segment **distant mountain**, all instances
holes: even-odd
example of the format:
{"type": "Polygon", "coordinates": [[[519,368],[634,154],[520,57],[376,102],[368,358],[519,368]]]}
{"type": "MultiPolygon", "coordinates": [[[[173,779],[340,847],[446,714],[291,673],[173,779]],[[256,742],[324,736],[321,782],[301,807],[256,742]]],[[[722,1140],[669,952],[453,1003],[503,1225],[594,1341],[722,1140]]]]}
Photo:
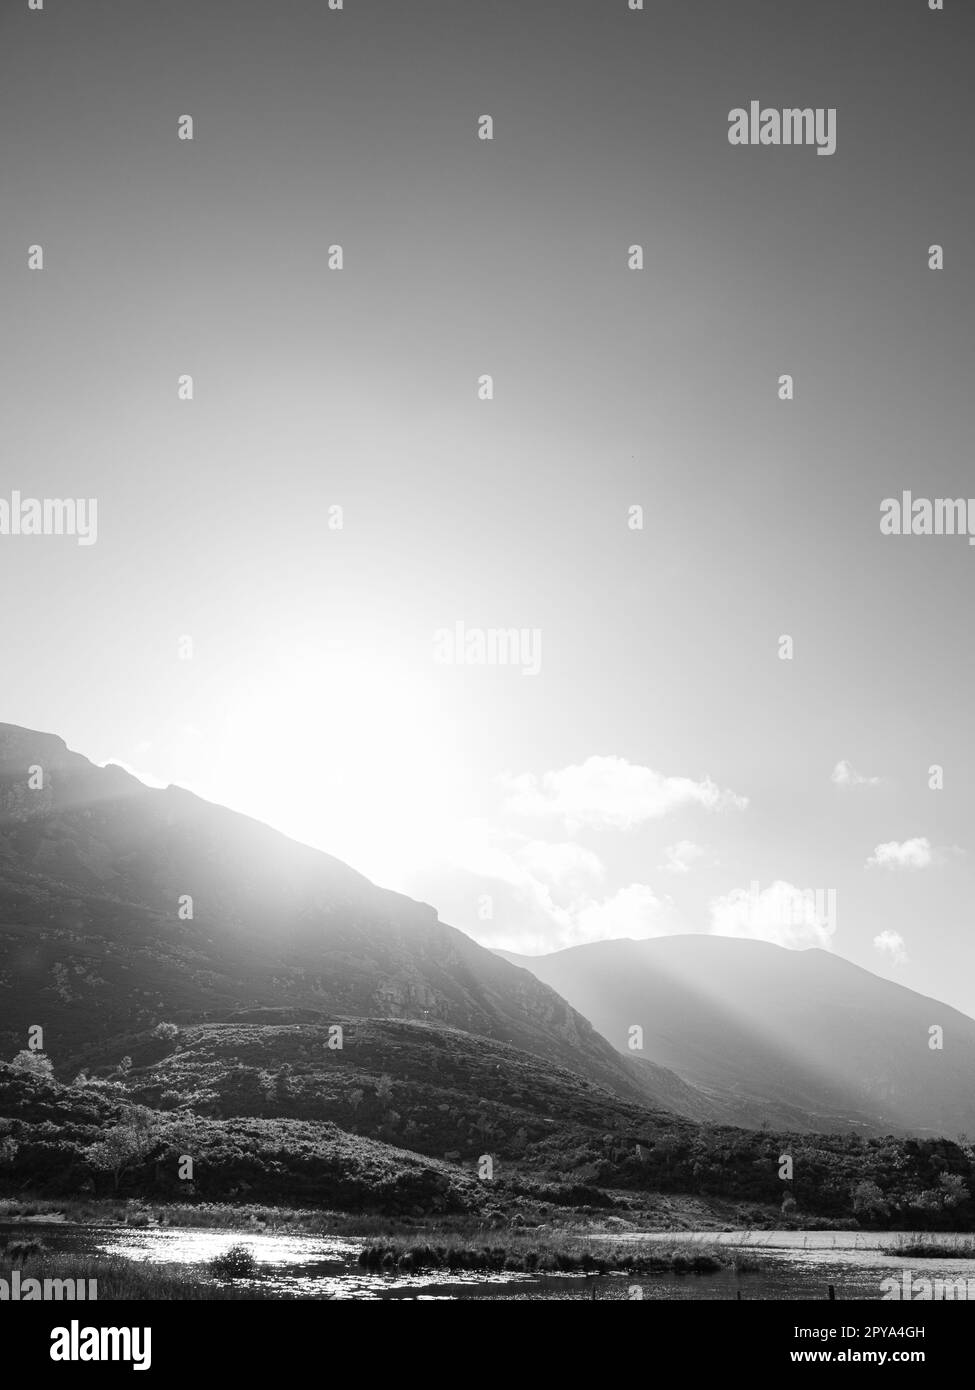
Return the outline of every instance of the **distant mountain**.
{"type": "Polygon", "coordinates": [[[857,1130],[866,1133],[906,1133],[953,1136],[975,1132],[975,1021],[948,1006],[876,976],[831,953],[816,949],[793,951],[758,941],[686,934],[650,940],[612,940],[530,958],[503,953],[508,960],[529,969],[590,1019],[608,1041],[625,1052],[632,1025],[643,1029],[643,1051],[631,1054],[670,1070],[714,1104],[726,1122],[810,1131],[857,1130]],[[936,1024],[944,1030],[944,1050],[929,1048],[929,1029],[936,1024]]]}
{"type": "Polygon", "coordinates": [[[657,1102],[656,1082],[665,1090],[683,1087],[677,1078],[642,1069],[621,1056],[554,991],[439,920],[433,908],[376,886],[340,861],[178,788],[150,789],[117,766],[97,767],[54,736],[0,723],[0,1057],[25,1046],[30,1025],[43,1026],[45,1048],[59,1069],[97,1043],[168,1020],[182,1023],[225,1018],[242,1008],[305,1007],[317,1017],[360,1015],[428,1019],[517,1047],[566,1067],[630,1100],[657,1102]]]}

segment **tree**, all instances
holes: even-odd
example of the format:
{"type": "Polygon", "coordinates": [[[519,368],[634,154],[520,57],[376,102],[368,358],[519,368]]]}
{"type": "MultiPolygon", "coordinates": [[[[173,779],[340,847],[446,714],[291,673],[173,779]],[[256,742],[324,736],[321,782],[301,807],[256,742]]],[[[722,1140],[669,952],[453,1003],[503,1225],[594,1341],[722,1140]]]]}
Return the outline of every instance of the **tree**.
{"type": "Polygon", "coordinates": [[[169,1041],[175,1040],[179,1034],[179,1026],[170,1022],[159,1022],[153,1030],[153,1036],[158,1039],[169,1041]]]}
{"type": "Polygon", "coordinates": [[[113,1188],[117,1190],[122,1172],[145,1156],[155,1143],[156,1135],[150,1114],[134,1113],[129,1122],[117,1125],[105,1131],[102,1138],[86,1150],[86,1159],[95,1170],[112,1172],[113,1188]]]}
{"type": "Polygon", "coordinates": [[[23,1049],[12,1059],[11,1066],[18,1070],[36,1075],[49,1077],[53,1076],[53,1065],[49,1058],[42,1052],[23,1049]]]}
{"type": "Polygon", "coordinates": [[[942,1173],[939,1181],[942,1194],[943,1205],[948,1208],[953,1208],[969,1200],[970,1194],[960,1174],[942,1173]]]}
{"type": "Polygon", "coordinates": [[[376,1094],[377,1098],[383,1106],[387,1105],[391,1098],[393,1087],[393,1082],[390,1076],[383,1074],[376,1083],[376,1094]]]}
{"type": "Polygon", "coordinates": [[[853,1192],[853,1210],[855,1216],[868,1218],[877,1217],[886,1217],[890,1209],[890,1205],[878,1184],[872,1181],[864,1180],[857,1184],[853,1192]]]}
{"type": "Polygon", "coordinates": [[[942,1190],[938,1189],[924,1189],[913,1197],[910,1205],[914,1210],[930,1214],[940,1212],[944,1206],[942,1190]]]}
{"type": "Polygon", "coordinates": [[[117,1072],[122,1075],[127,1075],[132,1066],[132,1060],[130,1056],[126,1055],[119,1061],[117,1068],[117,1072]]]}

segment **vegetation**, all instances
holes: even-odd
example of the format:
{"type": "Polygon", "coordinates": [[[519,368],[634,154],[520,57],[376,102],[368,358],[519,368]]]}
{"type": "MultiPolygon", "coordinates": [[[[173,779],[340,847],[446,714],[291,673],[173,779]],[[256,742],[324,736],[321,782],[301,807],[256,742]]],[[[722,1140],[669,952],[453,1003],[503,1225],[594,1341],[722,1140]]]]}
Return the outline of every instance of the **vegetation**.
{"type": "Polygon", "coordinates": [[[343,1047],[331,1047],[329,1025],[305,1022],[156,1025],[144,1034],[117,1039],[68,1085],[32,1067],[0,1065],[0,1193],[16,1194],[28,1185],[45,1198],[113,1196],[176,1204],[219,1203],[321,1208],[349,1213],[376,1213],[390,1221],[461,1216],[495,1225],[542,1207],[578,1214],[620,1211],[689,1196],[730,1209],[728,1223],[810,1228],[827,1224],[901,1230],[975,1230],[975,1153],[967,1141],[799,1134],[703,1125],[619,1098],[582,1077],[506,1045],[439,1025],[402,1020],[345,1020],[343,1047]],[[778,1178],[783,1154],[792,1158],[794,1179],[778,1178]],[[492,1160],[491,1179],[483,1179],[484,1156],[492,1160]]]}
{"type": "Polygon", "coordinates": [[[372,1271],[420,1271],[430,1269],[446,1269],[550,1274],[555,1273],[647,1273],[708,1274],[732,1267],[739,1272],[752,1272],[761,1266],[755,1256],[724,1246],[655,1242],[615,1245],[569,1232],[542,1231],[508,1232],[502,1240],[472,1242],[469,1236],[422,1233],[366,1242],[358,1258],[359,1266],[372,1271]]]}
{"type": "Polygon", "coordinates": [[[254,1278],[258,1271],[257,1262],[250,1248],[242,1244],[235,1244],[209,1262],[209,1271],[216,1277],[225,1279],[254,1278]]]}
{"type": "Polygon", "coordinates": [[[12,1060],[10,1065],[16,1070],[44,1076],[53,1076],[53,1063],[43,1052],[26,1049],[21,1049],[12,1060]]]}
{"type": "Polygon", "coordinates": [[[943,1240],[903,1239],[895,1244],[885,1247],[885,1253],[905,1257],[942,1260],[949,1259],[975,1259],[975,1240],[943,1240]]]}
{"type": "Polygon", "coordinates": [[[8,1192],[29,1183],[45,1195],[95,1193],[106,1185],[114,1192],[166,1197],[304,1202],[348,1210],[372,1209],[387,1212],[450,1212],[478,1207],[482,1198],[474,1179],[448,1165],[343,1132],[334,1125],[282,1119],[215,1120],[186,1113],[168,1115],[132,1105],[89,1086],[73,1088],[0,1066],[0,1112],[17,1149],[0,1170],[0,1181],[8,1192]]]}
{"type": "Polygon", "coordinates": [[[40,1248],[19,1262],[21,1278],[97,1280],[97,1302],[146,1300],[163,1301],[259,1299],[275,1296],[252,1284],[244,1286],[231,1282],[220,1282],[184,1265],[153,1263],[100,1254],[80,1255],[47,1252],[40,1248]]]}
{"type": "MultiPolygon", "coordinates": [[[[359,1213],[322,1209],[306,1209],[248,1203],[228,1203],[200,1200],[193,1203],[168,1202],[116,1197],[47,1199],[31,1197],[0,1199],[0,1222],[13,1224],[34,1219],[80,1225],[228,1229],[261,1232],[299,1231],[304,1234],[336,1235],[346,1233],[360,1235],[387,1234],[391,1231],[412,1229],[419,1218],[390,1216],[380,1213],[359,1213]]],[[[453,1223],[467,1223],[466,1217],[460,1215],[437,1218],[438,1224],[448,1230],[453,1223]]]]}

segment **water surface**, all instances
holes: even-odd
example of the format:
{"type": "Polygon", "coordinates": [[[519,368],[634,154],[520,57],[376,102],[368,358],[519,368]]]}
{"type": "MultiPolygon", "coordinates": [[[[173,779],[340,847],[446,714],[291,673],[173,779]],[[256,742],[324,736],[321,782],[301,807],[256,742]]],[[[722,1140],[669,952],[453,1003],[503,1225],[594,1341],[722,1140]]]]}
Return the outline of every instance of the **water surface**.
{"type": "MultiPolygon", "coordinates": [[[[362,1271],[355,1261],[365,1241],[357,1237],[243,1229],[154,1226],[74,1225],[59,1220],[33,1220],[0,1224],[2,1237],[35,1237],[52,1253],[108,1255],[168,1265],[186,1265],[196,1280],[216,1282],[206,1266],[233,1245],[246,1244],[260,1268],[259,1279],[235,1282],[287,1299],[335,1299],[614,1300],[638,1297],[653,1300],[821,1300],[832,1283],[837,1300],[882,1299],[881,1282],[906,1270],[915,1277],[946,1279],[971,1278],[975,1296],[975,1260],[951,1259],[920,1260],[889,1252],[906,1238],[891,1233],[764,1231],[704,1232],[634,1232],[594,1234],[591,1238],[594,1255],[609,1245],[656,1243],[736,1247],[760,1260],[763,1268],[752,1273],[726,1269],[714,1274],[541,1275],[518,1273],[362,1271]]],[[[961,1235],[925,1235],[925,1241],[944,1242],[968,1239],[961,1235]]]]}

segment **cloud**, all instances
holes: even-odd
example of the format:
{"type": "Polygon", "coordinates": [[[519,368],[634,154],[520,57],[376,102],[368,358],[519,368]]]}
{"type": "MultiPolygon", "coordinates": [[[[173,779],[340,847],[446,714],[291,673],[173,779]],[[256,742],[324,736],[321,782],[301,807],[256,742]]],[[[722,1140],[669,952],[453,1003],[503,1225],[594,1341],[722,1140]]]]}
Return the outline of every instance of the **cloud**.
{"type": "Polygon", "coordinates": [[[933,863],[932,847],[927,837],[917,837],[900,843],[893,841],[877,845],[873,853],[867,860],[867,866],[895,869],[919,869],[927,867],[933,863]]]}
{"type": "Polygon", "coordinates": [[[685,777],[668,777],[647,767],[631,764],[621,757],[590,756],[584,763],[545,773],[539,780],[534,774],[504,775],[500,780],[507,793],[506,810],[519,815],[561,817],[570,833],[587,826],[627,829],[682,807],[696,804],[712,810],[731,806],[745,808],[748,799],[720,789],[709,777],[699,782],[685,777]]]}
{"type": "Polygon", "coordinates": [[[572,944],[623,937],[643,939],[671,934],[673,930],[672,904],[669,898],[658,898],[648,885],[634,883],[619,890],[611,897],[576,908],[573,915],[572,944]]]}
{"type": "Polygon", "coordinates": [[[569,891],[602,878],[605,872],[603,863],[597,854],[574,842],[555,842],[530,839],[515,832],[497,829],[484,820],[470,820],[456,828],[444,846],[449,861],[474,875],[501,880],[515,887],[537,885],[547,893],[550,888],[569,891]]]}
{"type": "Polygon", "coordinates": [[[711,902],[711,934],[767,941],[791,949],[815,947],[831,950],[831,940],[836,928],[835,911],[835,891],[801,889],[778,879],[767,889],[759,892],[759,885],[753,881],[748,890],[738,889],[711,902]]]}
{"type": "Polygon", "coordinates": [[[690,865],[704,854],[703,848],[691,841],[685,839],[680,841],[676,845],[667,846],[664,851],[666,862],[662,867],[670,872],[684,874],[688,873],[690,865]]]}
{"type": "Polygon", "coordinates": [[[491,917],[477,920],[476,935],[484,944],[521,953],[540,953],[618,936],[641,938],[668,934],[680,928],[671,898],[658,896],[648,885],[634,882],[605,897],[599,893],[605,870],[600,857],[576,843],[533,840],[492,827],[480,819],[458,828],[449,848],[451,862],[466,873],[503,887],[488,894],[493,900],[491,917]]]}
{"type": "Polygon", "coordinates": [[[888,954],[895,966],[904,965],[908,960],[904,938],[898,933],[891,930],[885,930],[873,938],[873,946],[882,954],[888,954]]]}
{"type": "Polygon", "coordinates": [[[835,766],[831,775],[831,781],[835,784],[842,786],[872,786],[880,784],[882,778],[874,776],[867,776],[860,773],[846,760],[840,760],[835,766]]]}
{"type": "MultiPolygon", "coordinates": [[[[569,914],[557,901],[553,894],[556,887],[555,880],[545,881],[545,876],[535,872],[518,857],[526,842],[494,830],[484,820],[474,820],[456,828],[451,842],[445,848],[448,860],[458,868],[475,877],[503,884],[511,890],[515,901],[521,905],[529,922],[533,920],[563,930],[570,924],[569,914]]],[[[558,863],[565,868],[555,845],[546,847],[550,852],[550,865],[558,863]]],[[[534,856],[536,860],[540,857],[539,843],[534,843],[534,856]]]]}

